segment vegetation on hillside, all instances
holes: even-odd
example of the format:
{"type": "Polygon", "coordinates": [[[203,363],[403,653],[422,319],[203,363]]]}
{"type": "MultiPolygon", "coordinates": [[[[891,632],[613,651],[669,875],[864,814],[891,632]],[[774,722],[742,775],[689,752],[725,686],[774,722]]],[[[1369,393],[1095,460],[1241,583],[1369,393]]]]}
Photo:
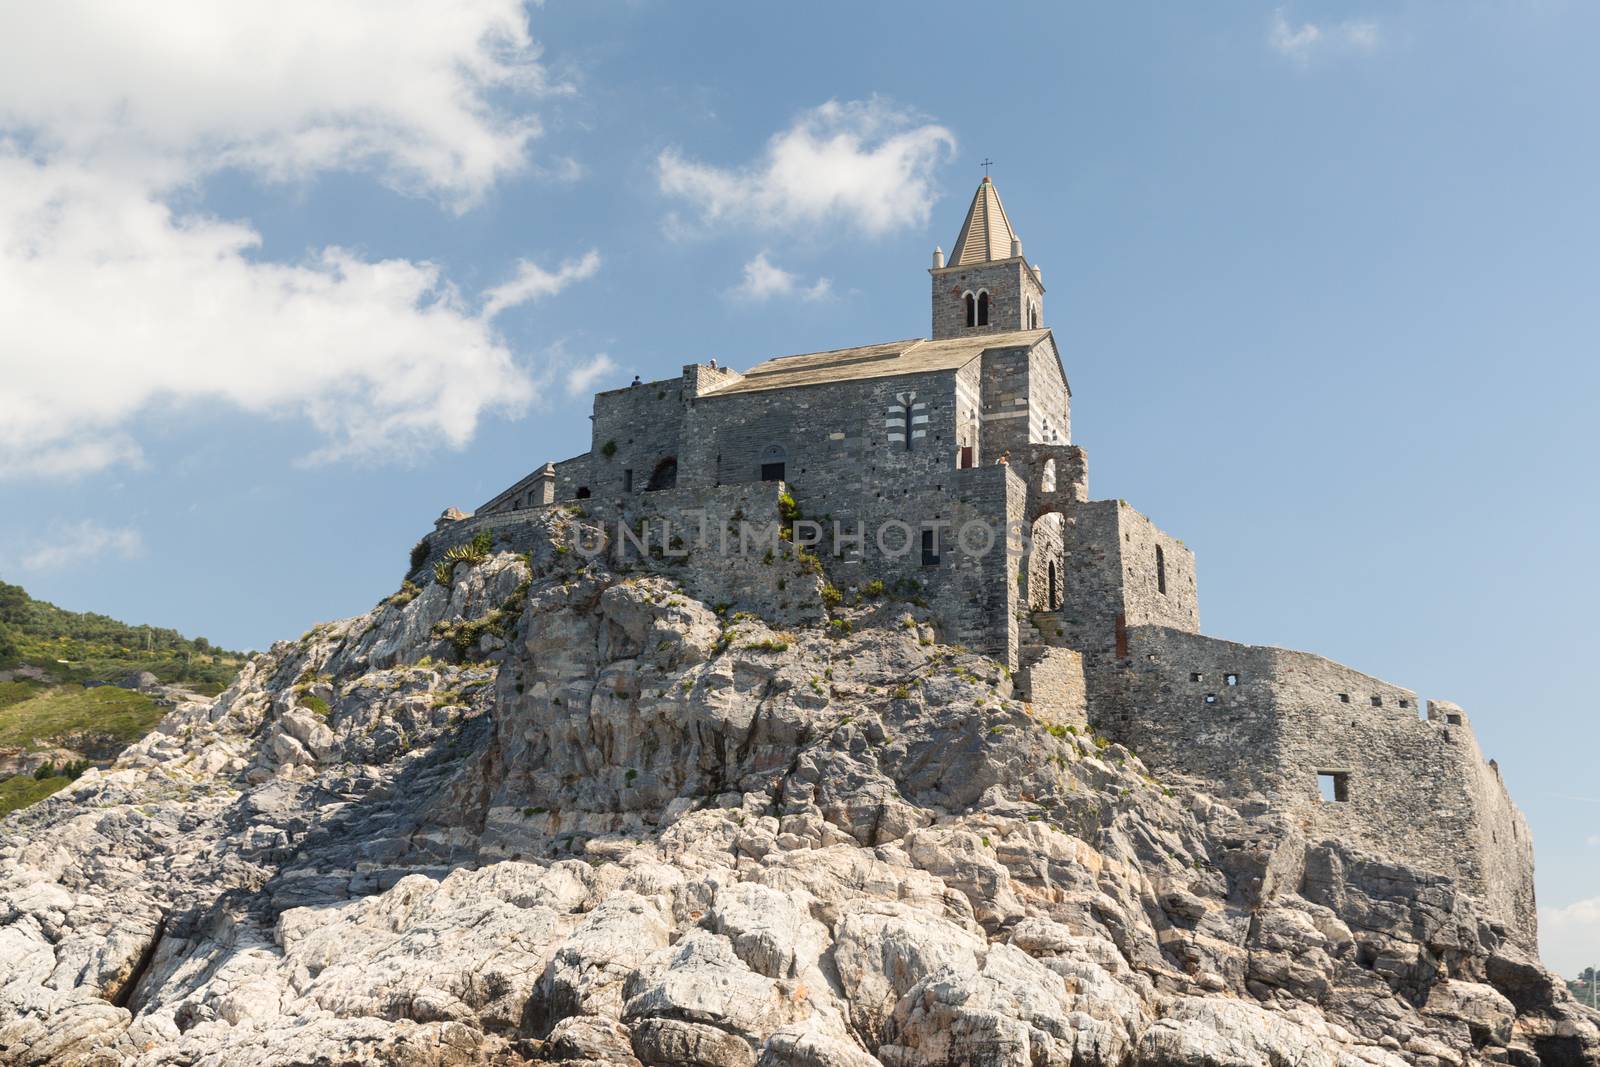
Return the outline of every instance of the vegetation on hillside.
{"type": "Polygon", "coordinates": [[[66,775],[55,774],[38,778],[33,775],[17,775],[0,781],[0,819],[14,811],[28,806],[51,795],[71,782],[73,778],[66,775]]]}
{"type": "Polygon", "coordinates": [[[203,636],[188,640],[173,629],[129,625],[100,614],[66,611],[50,603],[31,598],[22,587],[0,582],[0,671],[26,664],[43,668],[59,679],[72,682],[113,681],[134,672],[149,671],[161,680],[215,695],[228,685],[243,664],[243,655],[213,647],[203,636]]]}
{"type": "Polygon", "coordinates": [[[0,707],[0,748],[20,748],[31,751],[55,747],[67,748],[100,758],[109,758],[145,734],[160,720],[165,710],[148,694],[109,686],[87,689],[75,684],[40,688],[27,698],[0,707]]]}

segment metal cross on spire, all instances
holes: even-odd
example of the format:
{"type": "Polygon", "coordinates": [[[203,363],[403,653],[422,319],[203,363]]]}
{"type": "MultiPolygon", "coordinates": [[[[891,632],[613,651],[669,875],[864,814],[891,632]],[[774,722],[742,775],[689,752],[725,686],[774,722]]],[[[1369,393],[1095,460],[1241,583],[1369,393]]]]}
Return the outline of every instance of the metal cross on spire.
{"type": "Polygon", "coordinates": [[[995,162],[986,156],[981,165],[984,169],[986,179],[989,175],[989,169],[993,164],[995,162]]]}

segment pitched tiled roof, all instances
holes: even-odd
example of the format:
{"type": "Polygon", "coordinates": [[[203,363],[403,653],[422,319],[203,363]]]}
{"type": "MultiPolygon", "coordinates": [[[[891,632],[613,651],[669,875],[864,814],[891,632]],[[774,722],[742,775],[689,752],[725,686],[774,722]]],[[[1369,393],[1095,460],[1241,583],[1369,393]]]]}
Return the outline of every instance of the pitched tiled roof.
{"type": "Polygon", "coordinates": [[[1006,215],[995,186],[986,175],[976,193],[955,243],[948,265],[958,266],[1010,258],[1015,234],[1006,215]]]}
{"type": "Polygon", "coordinates": [[[982,334],[939,340],[910,339],[860,347],[768,359],[737,378],[702,395],[717,396],[846,380],[854,380],[960,368],[989,348],[1032,346],[1048,335],[1047,329],[982,334]]]}

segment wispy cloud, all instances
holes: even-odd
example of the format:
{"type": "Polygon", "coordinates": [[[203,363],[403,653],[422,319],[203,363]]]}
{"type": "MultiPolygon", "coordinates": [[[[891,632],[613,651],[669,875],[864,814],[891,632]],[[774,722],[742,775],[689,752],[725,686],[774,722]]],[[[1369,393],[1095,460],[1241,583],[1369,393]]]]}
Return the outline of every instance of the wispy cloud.
{"type": "Polygon", "coordinates": [[[617,365],[606,353],[599,353],[570,368],[566,374],[565,387],[569,396],[584,396],[594,391],[595,384],[618,369],[617,365]]]}
{"type": "Polygon", "coordinates": [[[96,560],[106,556],[115,556],[126,559],[140,555],[144,549],[141,534],[131,527],[106,527],[92,520],[55,527],[47,537],[22,556],[19,564],[25,571],[36,572],[58,570],[72,565],[96,560]]]}
{"type": "Polygon", "coordinates": [[[598,251],[591,250],[579,259],[567,259],[554,271],[548,271],[529,261],[520,259],[516,276],[512,280],[490,289],[484,295],[482,317],[487,320],[514,306],[537,299],[555,295],[573,283],[592,277],[600,269],[601,261],[598,251]]]}
{"type": "Polygon", "coordinates": [[[781,268],[771,262],[766,252],[762,252],[745,264],[741,283],[729,292],[729,296],[749,302],[762,302],[777,297],[798,296],[801,300],[812,301],[824,299],[832,295],[832,284],[829,278],[821,277],[809,285],[802,282],[797,275],[781,268]]]}
{"type": "Polygon", "coordinates": [[[1367,53],[1375,50],[1380,43],[1380,31],[1376,22],[1365,20],[1349,20],[1328,24],[1320,24],[1310,21],[1291,23],[1283,8],[1275,10],[1270,21],[1267,40],[1270,46],[1281,55],[1302,63],[1321,52],[1336,51],[1367,53]]]}
{"type": "Polygon", "coordinates": [[[723,168],[689,159],[673,148],[658,156],[658,182],[662,194],[683,201],[700,227],[711,228],[736,224],[764,230],[792,229],[834,222],[872,236],[925,223],[936,195],[933,171],[953,149],[956,141],[948,129],[876,96],[866,101],[831,101],[801,114],[792,125],[771,137],[761,158],[741,168],[723,168]]]}

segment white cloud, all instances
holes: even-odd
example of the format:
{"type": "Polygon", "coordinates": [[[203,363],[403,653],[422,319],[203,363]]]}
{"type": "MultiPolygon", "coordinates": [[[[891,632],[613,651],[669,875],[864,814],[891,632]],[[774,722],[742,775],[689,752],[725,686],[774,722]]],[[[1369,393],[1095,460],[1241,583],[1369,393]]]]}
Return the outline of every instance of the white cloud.
{"type": "Polygon", "coordinates": [[[668,196],[684,200],[705,226],[739,223],[762,228],[792,228],[832,221],[856,227],[871,235],[925,223],[935,196],[933,170],[956,145],[949,130],[876,97],[867,101],[828,102],[799,116],[793,125],[772,137],[759,161],[740,169],[726,169],[687,159],[672,148],[658,156],[659,188],[668,196]]]}
{"type": "Polygon", "coordinates": [[[1542,960],[1559,974],[1574,975],[1584,967],[1600,963],[1600,896],[1577,901],[1562,908],[1540,908],[1539,913],[1539,934],[1542,960]]]}
{"type": "Polygon", "coordinates": [[[593,357],[570,368],[566,375],[566,391],[571,397],[585,396],[594,391],[595,384],[618,369],[617,365],[606,353],[598,353],[593,357]]]}
{"type": "Polygon", "coordinates": [[[1593,847],[1600,847],[1600,835],[1589,835],[1586,839],[1586,845],[1593,847]]]}
{"type": "Polygon", "coordinates": [[[1326,50],[1370,52],[1376,49],[1380,41],[1379,27],[1373,21],[1347,21],[1330,25],[1320,25],[1309,21],[1296,25],[1290,23],[1282,8],[1274,10],[1268,33],[1268,43],[1276,52],[1300,62],[1307,62],[1313,54],[1326,50]]]}
{"type": "Polygon", "coordinates": [[[518,0],[477,0],[453,4],[370,2],[334,5],[292,0],[266,7],[174,1],[141,9],[66,1],[37,7],[0,6],[0,373],[0,477],[68,476],[141,459],[131,423],[156,406],[225,406],[255,415],[305,418],[322,438],[308,443],[308,458],[392,457],[437,444],[463,445],[485,413],[519,411],[533,395],[532,381],[492,327],[495,314],[593,274],[600,262],[593,251],[551,273],[525,262],[514,279],[475,298],[461,295],[433,263],[407,259],[371,260],[339,247],[322,248],[291,264],[260,260],[260,236],[245,222],[175,212],[171,200],[223,166],[290,179],[328,168],[365,168],[395,187],[434,194],[458,209],[523,164],[537,122],[504,109],[506,92],[549,91],[518,0]]]}
{"type": "Polygon", "coordinates": [[[55,528],[47,539],[22,557],[20,564],[24,570],[35,572],[60,569],[77,563],[95,560],[107,555],[134,558],[143,551],[142,539],[137,530],[130,528],[109,528],[90,520],[55,528]]]}
{"type": "Polygon", "coordinates": [[[745,264],[741,283],[730,291],[730,295],[739,299],[758,303],[779,296],[799,296],[802,300],[812,301],[824,299],[831,295],[832,287],[830,278],[820,277],[811,286],[804,285],[796,275],[777,266],[770,261],[766,252],[762,252],[745,264]]]}
{"type": "Polygon", "coordinates": [[[0,5],[0,125],[32,134],[45,155],[112,160],[166,177],[233,166],[284,179],[331,168],[373,165],[392,183],[470,198],[524,163],[525,147],[540,130],[535,119],[490,105],[492,92],[552,90],[531,40],[521,0],[360,0],[332,5],[316,0],[221,4],[205,0],[167,0],[155,5],[106,4],[92,0],[54,0],[44,5],[0,5]]]}
{"type": "Polygon", "coordinates": [[[601,261],[597,251],[591,250],[579,259],[564,261],[555,272],[547,271],[526,260],[519,261],[517,277],[508,282],[490,289],[484,295],[483,319],[491,319],[506,309],[529,301],[556,294],[574,282],[592,277],[599,269],[601,261]]]}

